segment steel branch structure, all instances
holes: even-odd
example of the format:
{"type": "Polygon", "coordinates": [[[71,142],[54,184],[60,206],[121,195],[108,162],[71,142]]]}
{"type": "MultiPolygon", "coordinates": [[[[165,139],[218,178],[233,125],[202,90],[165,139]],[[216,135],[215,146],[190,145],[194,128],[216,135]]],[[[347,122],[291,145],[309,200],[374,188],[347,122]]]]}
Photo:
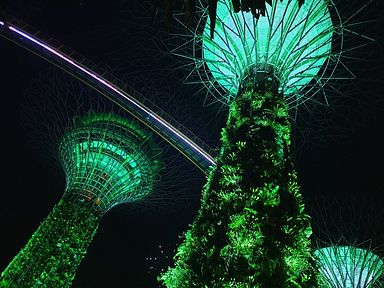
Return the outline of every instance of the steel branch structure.
{"type": "MultiPolygon", "coordinates": [[[[209,12],[202,1],[197,1],[197,12],[201,15],[195,25],[186,25],[182,14],[177,14],[175,18],[182,28],[175,35],[183,44],[172,47],[171,52],[185,60],[184,66],[192,67],[185,82],[193,84],[200,83],[205,86],[207,97],[214,96],[218,102],[227,105],[238,93],[241,83],[251,70],[268,73],[278,81],[279,91],[292,111],[301,106],[310,111],[309,104],[329,106],[331,97],[342,93],[337,86],[340,81],[355,79],[355,74],[348,68],[348,64],[355,56],[354,51],[371,43],[375,40],[358,32],[357,27],[369,21],[358,21],[357,16],[373,1],[367,1],[355,12],[349,12],[349,16],[343,17],[335,4],[336,0],[328,1],[307,0],[301,7],[296,1],[284,0],[267,2],[265,14],[258,19],[243,11],[233,13],[232,1],[218,1],[216,27],[212,39],[210,32],[209,12]],[[352,38],[357,41],[352,44],[348,42],[352,38]]],[[[291,116],[298,116],[293,112],[291,116]]]]}
{"type": "Polygon", "coordinates": [[[141,130],[136,124],[114,114],[91,114],[74,120],[74,125],[68,128],[61,140],[59,151],[61,163],[65,173],[66,183],[64,195],[48,216],[41,224],[25,246],[14,258],[5,270],[0,274],[0,287],[70,287],[75,276],[77,269],[85,255],[88,247],[96,233],[101,218],[109,209],[121,203],[134,203],[146,199],[152,192],[157,181],[160,168],[160,149],[154,144],[151,135],[141,130]]]}
{"type": "Polygon", "coordinates": [[[196,41],[202,41],[203,47],[203,60],[207,65],[214,79],[228,91],[228,96],[236,96],[243,78],[246,77],[249,69],[271,72],[279,81],[279,92],[287,98],[288,103],[304,96],[300,91],[304,86],[309,84],[315,78],[313,85],[322,80],[322,74],[318,75],[321,68],[332,54],[331,47],[334,28],[326,1],[313,1],[308,0],[300,7],[298,1],[273,1],[273,5],[266,5],[266,15],[257,19],[250,13],[233,13],[232,1],[218,1],[218,19],[215,37],[211,40],[209,28],[210,24],[208,19],[202,37],[195,37],[196,41]]]}
{"type": "Polygon", "coordinates": [[[384,274],[384,261],[379,256],[375,255],[372,251],[352,246],[336,246],[318,248],[315,252],[323,280],[326,287],[345,288],[343,287],[358,288],[382,287],[383,282],[379,280],[384,274]]]}
{"type": "Polygon", "coordinates": [[[146,198],[150,194],[160,167],[159,156],[161,152],[153,143],[150,136],[140,130],[135,124],[113,114],[90,114],[89,116],[76,119],[75,129],[68,130],[63,137],[59,149],[60,158],[66,177],[65,197],[78,198],[95,203],[93,206],[97,213],[101,215],[119,203],[136,202],[146,198]]]}
{"type": "Polygon", "coordinates": [[[319,287],[321,278],[311,251],[310,239],[312,230],[299,187],[292,158],[290,109],[299,107],[320,93],[327,103],[326,85],[329,80],[339,78],[336,72],[341,63],[340,58],[343,53],[343,24],[333,1],[323,0],[306,0],[302,6],[295,0],[272,0],[267,3],[265,17],[255,18],[251,13],[244,11],[235,12],[232,1],[219,0],[217,4],[217,16],[215,29],[212,36],[208,9],[203,5],[203,1],[198,1],[201,15],[196,27],[186,26],[185,42],[172,52],[194,62],[194,67],[198,80],[206,86],[208,94],[212,94],[221,102],[229,106],[229,117],[221,135],[222,146],[217,165],[210,175],[203,192],[201,209],[179,248],[175,258],[175,267],[168,269],[161,279],[168,288],[193,287],[277,287],[281,288],[306,287],[319,287]],[[188,44],[192,44],[192,55],[183,51],[188,44]]]}

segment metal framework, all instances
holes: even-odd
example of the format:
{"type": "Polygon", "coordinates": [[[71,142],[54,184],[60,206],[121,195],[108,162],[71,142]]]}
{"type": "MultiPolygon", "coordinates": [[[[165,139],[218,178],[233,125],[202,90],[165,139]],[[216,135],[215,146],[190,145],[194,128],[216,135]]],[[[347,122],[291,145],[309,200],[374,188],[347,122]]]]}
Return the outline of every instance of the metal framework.
{"type": "Polygon", "coordinates": [[[70,287],[76,273],[77,268],[85,255],[88,247],[97,231],[100,219],[109,209],[121,203],[136,202],[144,199],[151,194],[159,176],[160,166],[160,150],[154,143],[150,134],[140,129],[136,124],[114,114],[97,114],[89,111],[89,114],[80,118],[76,118],[64,134],[59,145],[59,154],[66,178],[66,187],[63,196],[24,247],[14,258],[0,276],[0,287],[70,287]]]}
{"type": "Polygon", "coordinates": [[[120,203],[140,201],[150,194],[155,183],[160,167],[160,150],[152,141],[150,136],[142,132],[135,124],[113,114],[91,114],[75,121],[75,126],[65,133],[60,144],[59,153],[66,177],[66,187],[64,197],[75,197],[83,201],[94,203],[93,208],[103,214],[114,206],[120,203]]]}
{"type": "MultiPolygon", "coordinates": [[[[316,0],[307,0],[300,8],[296,0],[274,0],[266,4],[266,15],[256,19],[251,13],[242,11],[234,14],[231,1],[218,0],[216,26],[213,38],[210,37],[209,13],[203,2],[198,0],[197,13],[201,16],[195,25],[186,26],[182,13],[174,16],[182,28],[175,35],[179,41],[183,38],[184,44],[171,48],[171,52],[191,63],[183,63],[183,67],[192,67],[185,82],[193,84],[202,83],[205,87],[207,97],[212,96],[219,102],[227,106],[231,100],[239,91],[240,84],[251,69],[262,71],[272,68],[271,73],[279,82],[279,91],[284,97],[290,109],[297,111],[299,105],[308,109],[310,102],[321,105],[329,106],[329,99],[332,95],[341,93],[334,84],[340,80],[354,79],[355,75],[349,70],[346,63],[353,58],[352,52],[356,49],[366,46],[374,40],[355,31],[357,25],[362,25],[364,21],[354,22],[355,18],[371,1],[364,3],[360,9],[343,20],[334,1],[316,0]],[[345,45],[346,36],[361,39],[357,43],[345,45]]],[[[297,116],[294,111],[293,117],[297,116]]]]}
{"type": "Polygon", "coordinates": [[[348,287],[353,288],[377,287],[373,285],[379,285],[380,279],[384,274],[384,261],[379,256],[375,255],[372,251],[352,246],[330,246],[328,247],[320,248],[315,251],[315,256],[317,257],[321,275],[327,287],[342,288],[348,287]]]}
{"type": "Polygon", "coordinates": [[[68,47],[55,40],[29,25],[26,24],[15,18],[10,18],[6,21],[0,18],[0,36],[13,42],[43,58],[80,80],[118,105],[160,136],[170,144],[207,175],[211,166],[216,165],[215,159],[216,155],[216,151],[212,149],[200,139],[163,110],[151,102],[146,98],[110,73],[99,67],[91,61],[80,55],[68,47]]]}
{"type": "Polygon", "coordinates": [[[298,1],[285,1],[273,0],[271,5],[266,6],[266,15],[257,19],[250,13],[233,13],[232,1],[219,1],[217,12],[218,19],[214,39],[210,38],[210,22],[208,17],[202,38],[197,36],[197,41],[202,41],[203,47],[203,54],[202,59],[207,65],[214,79],[228,91],[228,96],[236,96],[240,84],[245,76],[245,72],[252,66],[262,70],[267,65],[273,68],[272,72],[279,80],[280,85],[279,89],[290,103],[290,98],[302,97],[298,92],[304,86],[310,83],[313,78],[321,79],[321,75],[317,76],[320,69],[331,54],[331,49],[333,26],[326,1],[307,0],[299,9],[298,1]]]}

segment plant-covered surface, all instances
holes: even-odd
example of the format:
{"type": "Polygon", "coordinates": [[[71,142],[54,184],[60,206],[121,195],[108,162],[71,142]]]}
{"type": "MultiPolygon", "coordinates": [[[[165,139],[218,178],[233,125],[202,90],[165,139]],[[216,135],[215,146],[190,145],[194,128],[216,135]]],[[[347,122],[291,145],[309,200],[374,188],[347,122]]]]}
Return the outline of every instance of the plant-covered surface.
{"type": "Polygon", "coordinates": [[[19,288],[44,287],[50,288],[55,287],[70,287],[78,267],[86,253],[87,249],[95,234],[99,223],[99,217],[94,215],[87,202],[74,201],[70,201],[64,198],[57,204],[49,215],[42,223],[23,249],[17,254],[8,266],[2,273],[0,279],[0,287],[15,287],[19,288]]]}
{"type": "Polygon", "coordinates": [[[182,288],[198,287],[217,288],[232,287],[272,287],[276,288],[301,287],[316,287],[319,279],[314,260],[310,252],[310,237],[312,232],[309,221],[309,216],[304,213],[304,205],[297,181],[296,173],[290,158],[290,123],[286,105],[281,97],[272,92],[272,88],[262,92],[254,92],[252,82],[232,103],[226,128],[222,132],[222,148],[217,167],[212,171],[204,188],[201,207],[196,219],[187,233],[183,244],[179,247],[175,257],[175,267],[169,270],[159,278],[167,287],[182,288]]]}
{"type": "Polygon", "coordinates": [[[66,189],[63,197],[46,219],[39,227],[27,244],[16,256],[1,275],[0,280],[0,287],[61,287],[69,287],[74,279],[77,268],[85,255],[88,247],[96,233],[100,217],[107,211],[116,205],[122,203],[139,201],[149,196],[152,192],[160,166],[159,156],[160,150],[152,140],[151,136],[141,129],[134,123],[112,113],[98,114],[90,112],[87,116],[73,119],[74,125],[67,130],[62,137],[59,148],[60,158],[66,178],[66,189]]]}

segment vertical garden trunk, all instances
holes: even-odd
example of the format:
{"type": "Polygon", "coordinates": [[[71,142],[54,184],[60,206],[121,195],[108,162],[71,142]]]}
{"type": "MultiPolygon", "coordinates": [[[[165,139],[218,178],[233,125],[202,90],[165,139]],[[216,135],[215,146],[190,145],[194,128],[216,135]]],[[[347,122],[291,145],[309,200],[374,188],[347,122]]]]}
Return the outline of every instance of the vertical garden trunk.
{"type": "Polygon", "coordinates": [[[226,127],[222,132],[222,147],[217,166],[211,173],[204,188],[201,207],[196,219],[186,234],[184,243],[178,248],[175,267],[170,269],[160,278],[167,287],[184,288],[198,287],[221,288],[248,287],[252,288],[261,287],[275,288],[300,287],[317,287],[318,277],[310,251],[310,237],[312,232],[308,217],[304,212],[304,205],[297,181],[296,174],[290,156],[290,136],[291,130],[287,107],[283,100],[273,91],[272,86],[255,92],[254,83],[248,83],[247,88],[232,102],[226,127]]]}
{"type": "Polygon", "coordinates": [[[42,223],[23,249],[17,254],[5,270],[2,272],[0,280],[0,287],[15,287],[19,288],[44,287],[50,288],[55,287],[70,287],[78,267],[85,254],[88,247],[96,233],[99,222],[99,217],[95,216],[90,206],[86,202],[82,203],[74,199],[71,200],[63,198],[54,208],[48,216],[42,223]]]}

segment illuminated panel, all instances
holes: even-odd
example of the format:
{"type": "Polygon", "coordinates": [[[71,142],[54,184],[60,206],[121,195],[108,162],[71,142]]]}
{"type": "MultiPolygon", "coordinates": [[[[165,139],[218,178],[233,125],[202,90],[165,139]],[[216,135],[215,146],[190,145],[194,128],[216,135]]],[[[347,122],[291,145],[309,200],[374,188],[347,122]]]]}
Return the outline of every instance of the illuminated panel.
{"type": "Polygon", "coordinates": [[[331,247],[321,248],[315,251],[315,256],[317,257],[321,275],[326,282],[331,287],[346,287],[355,288],[370,287],[377,282],[380,277],[384,275],[384,263],[378,256],[367,250],[350,246],[335,246],[331,247]]]}
{"type": "Polygon", "coordinates": [[[134,124],[111,114],[103,114],[99,115],[91,115],[78,120],[74,128],[66,132],[60,144],[60,156],[66,176],[66,194],[73,194],[79,196],[83,201],[94,202],[103,212],[120,203],[127,202],[135,202],[143,199],[151,193],[159,165],[158,156],[159,150],[152,143],[149,137],[141,132],[134,124]]]}
{"type": "Polygon", "coordinates": [[[315,77],[331,52],[331,45],[333,30],[333,26],[327,6],[326,1],[320,0],[306,0],[299,10],[298,1],[288,1],[272,0],[272,7],[267,3],[266,16],[257,19],[250,13],[244,12],[234,13],[230,1],[219,0],[217,10],[217,18],[214,38],[210,39],[210,22],[208,17],[203,34],[203,58],[216,81],[229,92],[229,96],[235,96],[245,72],[251,67],[256,67],[262,71],[266,66],[273,67],[275,76],[279,79],[281,92],[285,95],[290,95],[298,91],[315,77]]]}

